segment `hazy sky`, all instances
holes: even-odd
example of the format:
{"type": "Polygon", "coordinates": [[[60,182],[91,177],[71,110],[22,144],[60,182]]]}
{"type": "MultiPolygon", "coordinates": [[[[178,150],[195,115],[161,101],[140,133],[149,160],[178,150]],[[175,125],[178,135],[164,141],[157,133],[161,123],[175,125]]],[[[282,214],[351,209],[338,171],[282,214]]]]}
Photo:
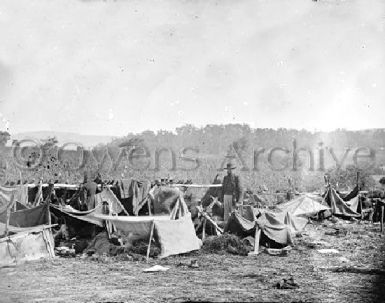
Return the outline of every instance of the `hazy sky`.
{"type": "Polygon", "coordinates": [[[198,125],[225,123],[247,123],[254,127],[282,127],[330,130],[339,127],[351,129],[385,127],[385,1],[381,0],[285,0],[220,0],[167,0],[163,1],[129,0],[84,1],[66,0],[0,0],[0,126],[3,130],[8,122],[10,132],[45,130],[77,132],[85,134],[118,135],[150,129],[172,129],[186,123],[198,125]]]}

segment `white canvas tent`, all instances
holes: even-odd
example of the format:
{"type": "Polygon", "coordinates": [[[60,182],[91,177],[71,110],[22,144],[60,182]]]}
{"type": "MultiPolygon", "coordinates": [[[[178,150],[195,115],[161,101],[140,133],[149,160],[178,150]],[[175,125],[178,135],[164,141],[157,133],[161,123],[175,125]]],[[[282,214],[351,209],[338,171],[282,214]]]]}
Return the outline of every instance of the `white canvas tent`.
{"type": "MultiPolygon", "coordinates": [[[[55,256],[54,249],[54,241],[51,230],[51,226],[47,225],[38,226],[29,228],[14,228],[10,226],[8,229],[11,232],[16,232],[15,234],[6,236],[0,239],[0,267],[16,265],[29,261],[36,260],[43,258],[52,258],[55,256]]],[[[0,231],[5,229],[4,224],[1,224],[0,231]]]]}
{"type": "Polygon", "coordinates": [[[159,257],[163,258],[171,255],[175,255],[201,249],[202,242],[196,235],[193,223],[191,219],[191,215],[183,198],[182,192],[177,202],[172,210],[170,215],[146,216],[115,216],[95,215],[100,219],[105,220],[111,223],[119,233],[124,235],[133,240],[145,239],[149,239],[149,246],[155,233],[161,247],[161,253],[159,257]]]}

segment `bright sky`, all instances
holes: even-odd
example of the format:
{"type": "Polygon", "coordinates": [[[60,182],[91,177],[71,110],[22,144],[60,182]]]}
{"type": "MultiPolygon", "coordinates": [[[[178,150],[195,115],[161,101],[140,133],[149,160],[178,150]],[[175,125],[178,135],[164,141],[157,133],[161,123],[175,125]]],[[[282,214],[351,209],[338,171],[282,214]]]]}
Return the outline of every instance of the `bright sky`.
{"type": "Polygon", "coordinates": [[[254,127],[282,127],[330,130],[338,127],[352,129],[384,127],[385,93],[385,0],[283,0],[279,1],[255,0],[230,1],[198,0],[194,1],[100,0],[2,0],[0,6],[0,128],[8,125],[11,133],[42,130],[65,131],[87,134],[119,135],[146,130],[173,129],[186,123],[202,126],[206,124],[247,123],[254,127]]]}

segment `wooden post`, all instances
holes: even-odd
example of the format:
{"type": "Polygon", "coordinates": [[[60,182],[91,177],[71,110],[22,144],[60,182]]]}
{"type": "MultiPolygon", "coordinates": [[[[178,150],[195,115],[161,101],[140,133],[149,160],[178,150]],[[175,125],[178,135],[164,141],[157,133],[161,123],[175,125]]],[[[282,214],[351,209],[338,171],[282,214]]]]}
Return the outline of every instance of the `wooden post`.
{"type": "Polygon", "coordinates": [[[257,225],[256,229],[255,236],[254,253],[257,254],[259,253],[259,244],[261,232],[260,228],[257,225]]]}
{"type": "Polygon", "coordinates": [[[153,237],[154,226],[155,227],[154,221],[153,220],[151,227],[149,242],[147,250],[146,259],[146,263],[150,262],[149,261],[149,257],[150,253],[151,242],[153,237]]]}
{"type": "Polygon", "coordinates": [[[381,232],[383,232],[384,215],[384,205],[381,205],[381,219],[380,224],[381,228],[381,232]]]}
{"type": "Polygon", "coordinates": [[[11,209],[15,203],[15,193],[13,192],[11,196],[11,202],[9,206],[7,208],[6,213],[6,217],[5,232],[5,236],[8,236],[9,230],[8,231],[9,226],[10,216],[11,209]]]}
{"type": "Polygon", "coordinates": [[[151,200],[148,196],[147,199],[147,203],[149,214],[150,217],[152,215],[151,208],[151,200]]]}
{"type": "Polygon", "coordinates": [[[206,234],[206,224],[207,220],[206,217],[203,217],[203,221],[204,219],[203,224],[202,237],[202,241],[204,241],[206,234]]]}
{"type": "Polygon", "coordinates": [[[259,245],[261,234],[261,229],[257,226],[259,225],[256,225],[254,246],[254,251],[249,253],[249,255],[258,255],[259,251],[259,245]]]}
{"type": "Polygon", "coordinates": [[[47,203],[47,211],[48,221],[48,225],[51,225],[51,221],[50,206],[50,200],[48,200],[47,203]]]}

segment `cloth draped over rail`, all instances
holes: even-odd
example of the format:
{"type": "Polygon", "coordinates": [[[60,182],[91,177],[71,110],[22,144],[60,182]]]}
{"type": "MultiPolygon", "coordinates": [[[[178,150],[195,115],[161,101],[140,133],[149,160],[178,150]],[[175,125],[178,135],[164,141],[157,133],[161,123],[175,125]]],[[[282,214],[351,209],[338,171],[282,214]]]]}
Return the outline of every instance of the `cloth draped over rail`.
{"type": "MultiPolygon", "coordinates": [[[[31,227],[39,225],[49,224],[49,213],[48,209],[49,205],[45,203],[33,208],[24,209],[10,213],[9,224],[16,227],[31,227]]],[[[6,223],[7,217],[6,211],[5,212],[0,213],[0,222],[6,223]]]]}
{"type": "Polygon", "coordinates": [[[293,239],[294,235],[303,230],[309,221],[310,218],[316,215],[320,212],[331,210],[328,206],[323,205],[316,200],[306,195],[301,196],[278,206],[276,211],[272,211],[263,209],[255,209],[250,206],[244,208],[242,215],[237,212],[233,212],[225,228],[225,232],[234,233],[242,237],[253,236],[255,233],[255,228],[261,229],[262,235],[266,242],[272,241],[273,245],[280,245],[284,246],[293,244],[293,239]]]}
{"type": "Polygon", "coordinates": [[[159,242],[161,249],[161,253],[159,257],[162,258],[169,256],[188,252],[200,249],[202,244],[201,240],[197,238],[191,216],[181,192],[179,198],[175,204],[169,215],[141,216],[114,216],[96,215],[101,219],[112,223],[117,232],[127,237],[132,241],[143,239],[148,240],[152,235],[152,230],[154,230],[154,237],[159,242]]]}
{"type": "MultiPolygon", "coordinates": [[[[240,237],[255,236],[255,228],[260,228],[262,232],[262,235],[273,241],[279,245],[284,246],[293,244],[292,227],[286,224],[283,216],[279,214],[275,214],[271,212],[262,212],[258,219],[249,220],[245,218],[236,211],[231,214],[231,215],[225,227],[224,232],[234,233],[240,237]]],[[[287,220],[288,224],[291,220],[287,220]]]]}
{"type": "Polygon", "coordinates": [[[102,192],[95,195],[95,199],[96,203],[95,208],[89,210],[83,211],[77,210],[72,207],[68,205],[55,205],[51,204],[51,209],[57,214],[61,214],[70,216],[79,220],[94,224],[103,227],[103,220],[97,217],[96,215],[106,214],[117,215],[125,211],[123,206],[111,190],[111,188],[105,187],[102,192]],[[102,204],[106,201],[106,207],[102,204]]]}
{"type": "Polygon", "coordinates": [[[28,187],[25,185],[17,185],[19,186],[12,187],[8,187],[0,186],[0,213],[4,212],[12,201],[11,200],[13,195],[16,202],[17,202],[22,205],[27,205],[28,203],[28,187]]]}
{"type": "Polygon", "coordinates": [[[111,188],[113,192],[121,201],[127,211],[131,214],[137,216],[142,207],[147,204],[148,195],[151,187],[151,182],[146,180],[138,180],[134,178],[128,179],[122,179],[117,181],[111,188]]]}
{"type": "MultiPolygon", "coordinates": [[[[26,261],[30,261],[44,258],[46,259],[55,257],[54,248],[54,241],[51,230],[52,225],[44,225],[28,228],[16,228],[9,225],[9,230],[17,233],[15,234],[0,238],[0,267],[20,264],[26,261]]],[[[2,225],[0,223],[0,230],[2,225]]]]}
{"type": "Polygon", "coordinates": [[[324,198],[324,204],[329,206],[331,209],[331,214],[344,217],[358,217],[362,216],[358,213],[362,211],[359,208],[359,203],[358,190],[355,196],[354,195],[355,190],[351,191],[353,192],[345,196],[351,199],[344,201],[344,199],[337,193],[335,189],[329,186],[323,196],[324,198]]]}

